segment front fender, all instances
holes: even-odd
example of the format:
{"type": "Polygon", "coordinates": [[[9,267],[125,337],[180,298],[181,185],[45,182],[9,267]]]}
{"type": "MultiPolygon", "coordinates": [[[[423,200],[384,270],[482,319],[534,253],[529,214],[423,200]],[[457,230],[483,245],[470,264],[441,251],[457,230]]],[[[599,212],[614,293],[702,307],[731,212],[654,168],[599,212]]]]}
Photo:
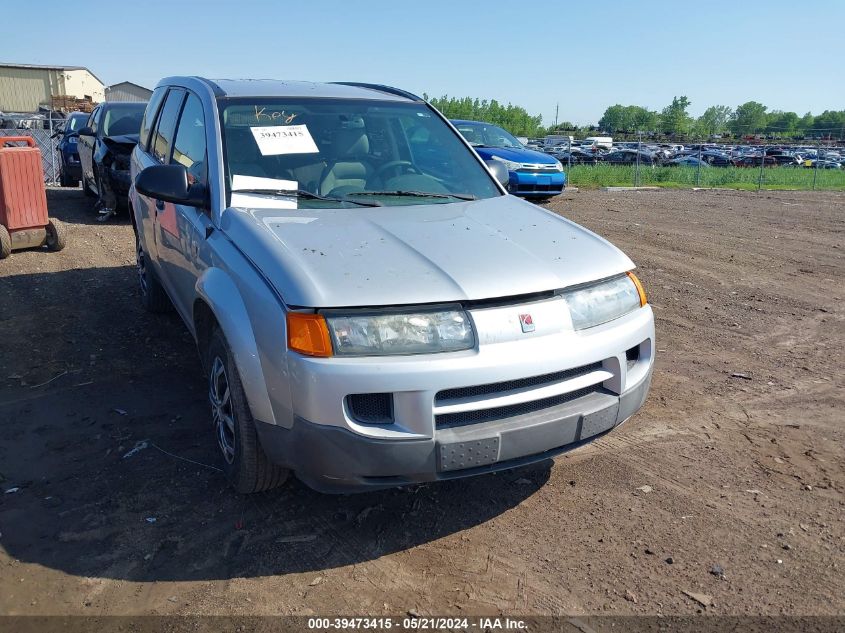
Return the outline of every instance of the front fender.
{"type": "Polygon", "coordinates": [[[196,282],[196,292],[209,306],[226,339],[233,356],[253,418],[260,421],[275,424],[276,422],[259,356],[257,345],[251,322],[245,305],[236,285],[226,272],[219,268],[207,268],[196,282]]]}

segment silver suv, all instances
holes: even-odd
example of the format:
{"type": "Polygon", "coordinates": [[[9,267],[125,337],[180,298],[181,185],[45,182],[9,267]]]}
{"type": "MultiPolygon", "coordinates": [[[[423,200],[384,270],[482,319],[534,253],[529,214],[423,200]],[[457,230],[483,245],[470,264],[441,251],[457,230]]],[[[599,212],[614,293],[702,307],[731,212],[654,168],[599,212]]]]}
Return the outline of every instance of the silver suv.
{"type": "Polygon", "coordinates": [[[291,471],[312,487],[327,492],[348,492],[480,474],[545,459],[599,437],[639,410],[649,389],[655,349],[653,315],[629,258],[602,238],[554,214],[506,193],[507,173],[498,160],[486,165],[441,114],[414,94],[381,85],[217,80],[178,76],[160,81],[149,103],[133,157],[130,202],[137,243],[137,267],[143,304],[155,312],[174,306],[197,341],[207,379],[214,431],[227,475],[238,492],[253,492],[279,485],[291,471]]]}

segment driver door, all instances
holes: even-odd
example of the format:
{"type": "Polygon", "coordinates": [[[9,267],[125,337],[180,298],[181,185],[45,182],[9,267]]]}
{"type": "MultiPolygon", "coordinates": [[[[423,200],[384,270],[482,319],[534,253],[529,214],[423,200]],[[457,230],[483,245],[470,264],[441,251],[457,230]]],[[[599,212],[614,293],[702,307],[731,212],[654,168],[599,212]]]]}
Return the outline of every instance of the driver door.
{"type": "MultiPolygon", "coordinates": [[[[211,225],[209,210],[166,202],[155,201],[156,208],[154,228],[161,273],[169,295],[177,309],[188,322],[192,317],[192,306],[195,295],[195,283],[207,264],[208,257],[205,237],[211,225]]],[[[170,148],[162,163],[181,165],[187,169],[189,184],[207,186],[207,143],[205,121],[202,103],[198,97],[188,91],[178,115],[178,122],[175,127],[170,148]]],[[[167,115],[168,98],[162,118],[167,115]]]]}

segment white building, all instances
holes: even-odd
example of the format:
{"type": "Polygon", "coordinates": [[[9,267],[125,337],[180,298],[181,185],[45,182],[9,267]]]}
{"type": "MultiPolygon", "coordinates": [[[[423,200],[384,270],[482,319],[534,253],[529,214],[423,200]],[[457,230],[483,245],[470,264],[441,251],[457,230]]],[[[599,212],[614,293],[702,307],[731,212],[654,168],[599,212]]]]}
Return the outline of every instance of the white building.
{"type": "Polygon", "coordinates": [[[89,69],[79,66],[60,66],[0,63],[0,111],[11,112],[36,112],[40,106],[50,107],[53,97],[68,96],[80,99],[87,99],[95,103],[105,100],[103,83],[89,69]]]}
{"type": "Polygon", "coordinates": [[[105,101],[148,102],[153,91],[131,82],[124,81],[105,88],[105,101]]]}

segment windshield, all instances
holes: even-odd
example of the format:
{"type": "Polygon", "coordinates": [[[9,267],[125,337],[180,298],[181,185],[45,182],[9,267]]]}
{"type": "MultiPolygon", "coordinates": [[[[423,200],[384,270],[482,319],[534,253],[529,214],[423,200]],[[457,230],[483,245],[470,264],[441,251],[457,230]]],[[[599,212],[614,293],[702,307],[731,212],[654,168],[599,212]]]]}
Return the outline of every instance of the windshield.
{"type": "Polygon", "coordinates": [[[481,146],[503,148],[524,149],[524,146],[512,135],[503,129],[494,125],[478,122],[453,122],[459,131],[472,145],[481,146]]]}
{"type": "Polygon", "coordinates": [[[220,101],[227,186],[232,206],[303,208],[359,208],[363,206],[390,206],[449,203],[501,195],[490,174],[447,125],[425,104],[359,100],[306,98],[296,99],[262,99],[228,98],[220,101]]]}
{"type": "Polygon", "coordinates": [[[108,107],[105,111],[103,117],[103,136],[112,136],[130,134],[140,134],[141,121],[146,107],[146,103],[139,103],[108,107]]]}
{"type": "Polygon", "coordinates": [[[64,128],[65,132],[74,132],[79,130],[84,127],[90,115],[84,113],[80,115],[74,114],[70,115],[67,120],[64,128]]]}

